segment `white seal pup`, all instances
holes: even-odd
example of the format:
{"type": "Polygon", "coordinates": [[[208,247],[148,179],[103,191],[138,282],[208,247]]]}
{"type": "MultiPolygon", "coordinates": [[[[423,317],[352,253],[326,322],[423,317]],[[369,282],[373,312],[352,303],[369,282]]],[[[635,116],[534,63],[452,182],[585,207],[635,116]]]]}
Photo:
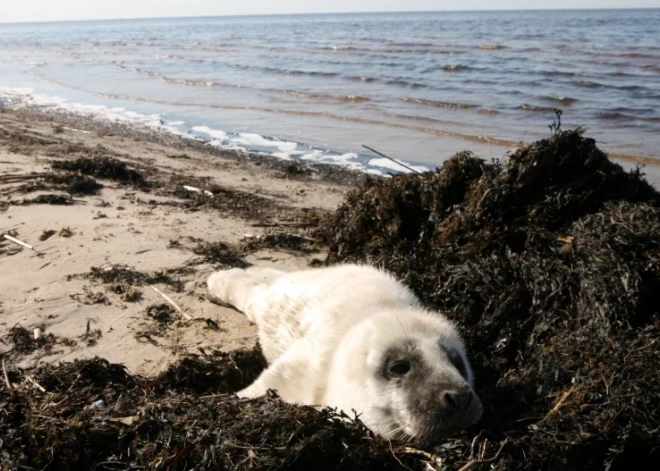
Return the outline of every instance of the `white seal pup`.
{"type": "Polygon", "coordinates": [[[270,389],[276,390],[282,399],[290,403],[335,407],[349,414],[354,410],[367,427],[385,438],[433,440],[472,425],[481,418],[482,404],[472,389],[473,374],[467,358],[464,345],[453,323],[440,314],[423,309],[411,291],[384,271],[361,265],[340,265],[332,267],[287,273],[266,268],[233,269],[215,272],[208,279],[210,294],[237,308],[257,324],[260,343],[269,366],[253,384],[238,393],[240,397],[253,398],[264,394],[270,389]]]}

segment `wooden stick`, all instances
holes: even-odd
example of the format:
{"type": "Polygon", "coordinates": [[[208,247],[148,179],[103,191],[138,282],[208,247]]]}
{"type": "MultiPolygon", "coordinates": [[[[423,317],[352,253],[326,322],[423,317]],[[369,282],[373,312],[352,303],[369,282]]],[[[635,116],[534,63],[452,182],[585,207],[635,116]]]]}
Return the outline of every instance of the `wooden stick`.
{"type": "MultiPolygon", "coordinates": [[[[202,193],[202,192],[203,191],[196,187],[185,185],[183,185],[183,188],[188,191],[199,193],[202,193]]],[[[207,190],[204,190],[203,193],[205,194],[209,196],[214,196],[213,193],[207,190]]]]}
{"type": "Polygon", "coordinates": [[[2,360],[2,365],[4,376],[5,381],[9,390],[13,389],[12,388],[12,386],[9,380],[7,372],[4,357],[2,360]]]}
{"type": "Polygon", "coordinates": [[[385,158],[390,160],[395,163],[409,170],[414,173],[420,174],[424,172],[422,172],[418,171],[390,157],[372,148],[365,145],[361,146],[385,158]]]}
{"type": "Polygon", "coordinates": [[[154,286],[150,285],[151,288],[159,294],[171,305],[182,315],[187,319],[189,320],[193,320],[193,318],[182,310],[182,308],[177,305],[172,299],[154,286]]]}
{"type": "Polygon", "coordinates": [[[62,129],[78,132],[86,134],[91,134],[91,132],[89,131],[79,129],[68,127],[62,127],[62,129]]]}
{"type": "Polygon", "coordinates": [[[472,460],[465,465],[461,467],[458,471],[468,471],[472,469],[476,465],[481,463],[485,463],[495,461],[499,456],[502,450],[509,440],[510,439],[506,438],[496,453],[492,458],[486,459],[472,460]]]}
{"type": "Polygon", "coordinates": [[[44,388],[29,375],[26,375],[26,378],[36,387],[44,393],[46,393],[47,392],[45,388],[44,388]]]}
{"type": "Polygon", "coordinates": [[[8,240],[17,244],[23,246],[32,250],[34,250],[34,248],[30,245],[17,239],[13,237],[8,235],[4,235],[3,237],[8,240]]]}
{"type": "Polygon", "coordinates": [[[553,408],[549,411],[541,421],[542,422],[544,421],[550,416],[554,413],[558,411],[570,395],[576,390],[576,386],[572,386],[569,390],[564,393],[553,408]]]}
{"type": "Polygon", "coordinates": [[[0,182],[5,183],[16,183],[22,181],[40,178],[52,175],[47,173],[39,173],[37,174],[32,174],[16,175],[18,174],[10,175],[6,175],[0,176],[0,182]]]}

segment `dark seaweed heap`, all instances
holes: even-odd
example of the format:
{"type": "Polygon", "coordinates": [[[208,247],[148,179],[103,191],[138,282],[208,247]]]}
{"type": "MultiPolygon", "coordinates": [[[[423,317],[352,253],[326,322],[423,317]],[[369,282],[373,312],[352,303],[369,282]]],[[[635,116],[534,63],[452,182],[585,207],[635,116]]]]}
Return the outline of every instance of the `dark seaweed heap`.
{"type": "Polygon", "coordinates": [[[147,189],[149,186],[142,173],[134,169],[129,168],[125,162],[105,155],[100,154],[93,157],[80,157],[75,160],[65,160],[53,161],[51,164],[53,169],[79,172],[81,174],[103,179],[113,180],[125,184],[130,184],[141,189],[147,189]]]}
{"type": "Polygon", "coordinates": [[[417,453],[372,437],[360,422],[328,410],[318,411],[310,407],[299,407],[281,402],[274,394],[246,402],[228,394],[251,383],[266,364],[259,350],[184,359],[153,380],[129,375],[122,366],[99,359],[71,362],[56,367],[44,366],[28,371],[9,371],[7,376],[13,388],[9,391],[3,380],[0,387],[0,469],[101,470],[157,469],[242,470],[267,469],[314,470],[396,470],[404,463],[414,466],[417,453]]]}
{"type": "Polygon", "coordinates": [[[496,460],[487,464],[500,469],[633,469],[645,459],[658,462],[660,453],[660,196],[636,171],[629,173],[607,159],[594,143],[576,131],[566,131],[513,152],[506,164],[488,163],[464,152],[452,158],[438,171],[383,180],[372,180],[348,196],[335,215],[326,220],[320,233],[331,246],[328,264],[347,261],[367,262],[382,266],[401,276],[428,305],[445,312],[462,326],[476,369],[477,387],[486,409],[484,418],[474,431],[485,430],[494,443],[508,442],[496,460]]]}

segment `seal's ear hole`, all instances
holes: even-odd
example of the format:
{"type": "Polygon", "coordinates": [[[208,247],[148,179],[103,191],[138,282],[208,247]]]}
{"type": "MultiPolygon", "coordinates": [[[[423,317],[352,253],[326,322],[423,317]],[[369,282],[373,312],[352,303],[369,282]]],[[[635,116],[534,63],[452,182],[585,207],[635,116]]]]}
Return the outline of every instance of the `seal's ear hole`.
{"type": "Polygon", "coordinates": [[[388,363],[386,368],[387,372],[390,376],[400,378],[406,375],[410,370],[410,362],[406,360],[395,360],[388,363]]]}
{"type": "Polygon", "coordinates": [[[440,344],[441,349],[446,353],[449,360],[462,376],[467,380],[467,367],[465,362],[463,358],[459,352],[451,348],[448,348],[440,344]]]}

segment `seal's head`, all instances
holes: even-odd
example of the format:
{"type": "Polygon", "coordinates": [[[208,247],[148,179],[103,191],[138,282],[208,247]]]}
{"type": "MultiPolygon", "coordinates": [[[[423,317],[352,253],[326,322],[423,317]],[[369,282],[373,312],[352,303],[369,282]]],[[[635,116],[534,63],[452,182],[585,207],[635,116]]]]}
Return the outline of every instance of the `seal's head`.
{"type": "Polygon", "coordinates": [[[481,418],[482,404],[472,389],[473,374],[461,339],[452,323],[440,316],[424,312],[407,311],[403,312],[388,312],[375,316],[357,326],[335,355],[328,384],[326,400],[346,411],[355,410],[365,424],[375,432],[387,438],[433,441],[473,425],[481,418]]]}

